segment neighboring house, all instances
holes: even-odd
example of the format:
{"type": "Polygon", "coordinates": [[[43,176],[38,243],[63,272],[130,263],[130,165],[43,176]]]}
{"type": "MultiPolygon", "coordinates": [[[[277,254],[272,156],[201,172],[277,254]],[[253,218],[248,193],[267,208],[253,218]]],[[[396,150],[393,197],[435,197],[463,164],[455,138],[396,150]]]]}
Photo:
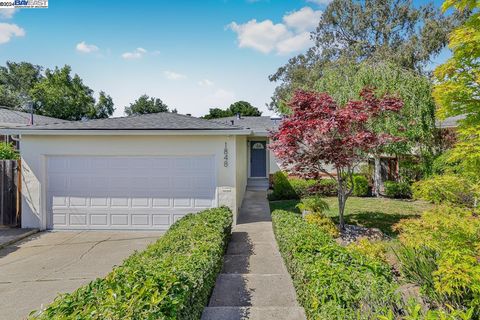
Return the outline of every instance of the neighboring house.
{"type": "MultiPolygon", "coordinates": [[[[20,136],[23,180],[22,189],[23,198],[22,227],[31,227],[43,229],[155,229],[164,230],[187,213],[224,205],[230,207],[236,216],[248,184],[259,181],[267,181],[268,174],[278,169],[267,149],[268,139],[267,127],[276,123],[264,117],[257,119],[244,118],[243,121],[253,121],[247,125],[233,119],[229,121],[212,121],[171,113],[152,114],[128,117],[2,129],[0,133],[20,136]],[[266,125],[253,125],[261,119],[266,125]]],[[[266,185],[261,183],[254,187],[266,185]]]]}
{"type": "MultiPolygon", "coordinates": [[[[12,128],[14,127],[31,125],[32,119],[32,115],[29,113],[14,110],[4,107],[0,107],[0,128],[12,128]]],[[[36,125],[42,125],[60,123],[66,121],[60,119],[43,116],[33,114],[33,123],[36,125]]],[[[18,148],[18,141],[13,137],[9,135],[0,134],[0,142],[14,143],[18,148]]]]}

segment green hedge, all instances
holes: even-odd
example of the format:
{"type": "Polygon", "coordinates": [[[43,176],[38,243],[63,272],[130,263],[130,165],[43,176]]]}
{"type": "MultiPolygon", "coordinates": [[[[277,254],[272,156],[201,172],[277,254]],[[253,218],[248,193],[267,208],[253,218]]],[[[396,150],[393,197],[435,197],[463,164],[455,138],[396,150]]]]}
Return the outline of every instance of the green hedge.
{"type": "Polygon", "coordinates": [[[385,195],[390,198],[404,199],[408,199],[412,197],[412,190],[410,184],[406,182],[386,181],[384,182],[385,194],[385,195]]]}
{"type": "Polygon", "coordinates": [[[386,315],[389,311],[397,307],[398,299],[395,293],[396,287],[394,283],[390,269],[387,265],[370,259],[358,253],[352,252],[339,245],[329,236],[314,225],[306,222],[296,213],[280,210],[276,210],[271,214],[276,238],[282,255],[293,280],[299,301],[304,306],[308,319],[376,319],[378,315],[386,315]]]}
{"type": "Polygon", "coordinates": [[[353,191],[353,195],[359,197],[366,197],[368,194],[369,189],[368,180],[365,176],[361,175],[355,175],[353,178],[353,184],[354,186],[353,191]]]}
{"type": "Polygon", "coordinates": [[[229,209],[223,207],[207,210],[197,214],[189,214],[175,223],[156,243],[152,244],[145,250],[134,254],[125,260],[121,266],[114,268],[112,272],[103,279],[98,279],[70,294],[61,295],[40,314],[32,315],[30,319],[199,319],[208,300],[222,266],[223,257],[231,231],[232,215],[229,209]]]}
{"type": "Polygon", "coordinates": [[[305,179],[294,177],[289,177],[286,173],[279,171],[273,175],[273,192],[269,196],[269,200],[284,200],[299,199],[311,196],[337,196],[337,183],[329,178],[317,180],[313,179],[305,179]]]}

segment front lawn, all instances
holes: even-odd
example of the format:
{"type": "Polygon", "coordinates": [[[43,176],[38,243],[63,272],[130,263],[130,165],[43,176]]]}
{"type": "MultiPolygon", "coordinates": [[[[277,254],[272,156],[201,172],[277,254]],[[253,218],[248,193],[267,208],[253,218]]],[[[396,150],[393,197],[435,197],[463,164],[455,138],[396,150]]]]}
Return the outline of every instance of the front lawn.
{"type": "MultiPolygon", "coordinates": [[[[421,213],[434,207],[434,205],[423,201],[399,200],[384,198],[370,198],[352,197],[347,200],[345,212],[345,220],[347,224],[353,224],[371,228],[377,228],[389,236],[396,236],[391,227],[402,219],[419,216],[421,213]]],[[[300,213],[296,207],[300,200],[281,200],[279,201],[270,201],[270,206],[271,212],[278,209],[300,213]]],[[[325,198],[331,209],[326,214],[332,217],[337,223],[338,215],[338,201],[336,197],[329,197],[325,198]]]]}

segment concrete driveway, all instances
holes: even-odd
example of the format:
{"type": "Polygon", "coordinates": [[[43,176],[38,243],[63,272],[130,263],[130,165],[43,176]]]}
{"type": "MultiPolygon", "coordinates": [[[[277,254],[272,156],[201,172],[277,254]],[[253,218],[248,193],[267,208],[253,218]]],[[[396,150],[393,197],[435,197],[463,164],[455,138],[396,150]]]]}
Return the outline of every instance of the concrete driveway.
{"type": "Polygon", "coordinates": [[[80,232],[44,232],[36,234],[18,243],[11,245],[0,250],[0,319],[25,319],[30,312],[50,303],[59,293],[70,292],[98,277],[102,277],[109,273],[114,265],[119,265],[122,261],[136,250],[141,250],[160,237],[162,233],[156,232],[78,231],[80,232]]]}

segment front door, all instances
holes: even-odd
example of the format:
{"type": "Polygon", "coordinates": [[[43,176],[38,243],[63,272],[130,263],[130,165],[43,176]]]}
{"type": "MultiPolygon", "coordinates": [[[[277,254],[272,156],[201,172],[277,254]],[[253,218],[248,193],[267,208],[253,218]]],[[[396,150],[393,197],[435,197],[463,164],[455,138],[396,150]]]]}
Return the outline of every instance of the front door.
{"type": "Polygon", "coordinates": [[[250,165],[251,177],[266,177],[266,141],[250,141],[250,165]]]}

